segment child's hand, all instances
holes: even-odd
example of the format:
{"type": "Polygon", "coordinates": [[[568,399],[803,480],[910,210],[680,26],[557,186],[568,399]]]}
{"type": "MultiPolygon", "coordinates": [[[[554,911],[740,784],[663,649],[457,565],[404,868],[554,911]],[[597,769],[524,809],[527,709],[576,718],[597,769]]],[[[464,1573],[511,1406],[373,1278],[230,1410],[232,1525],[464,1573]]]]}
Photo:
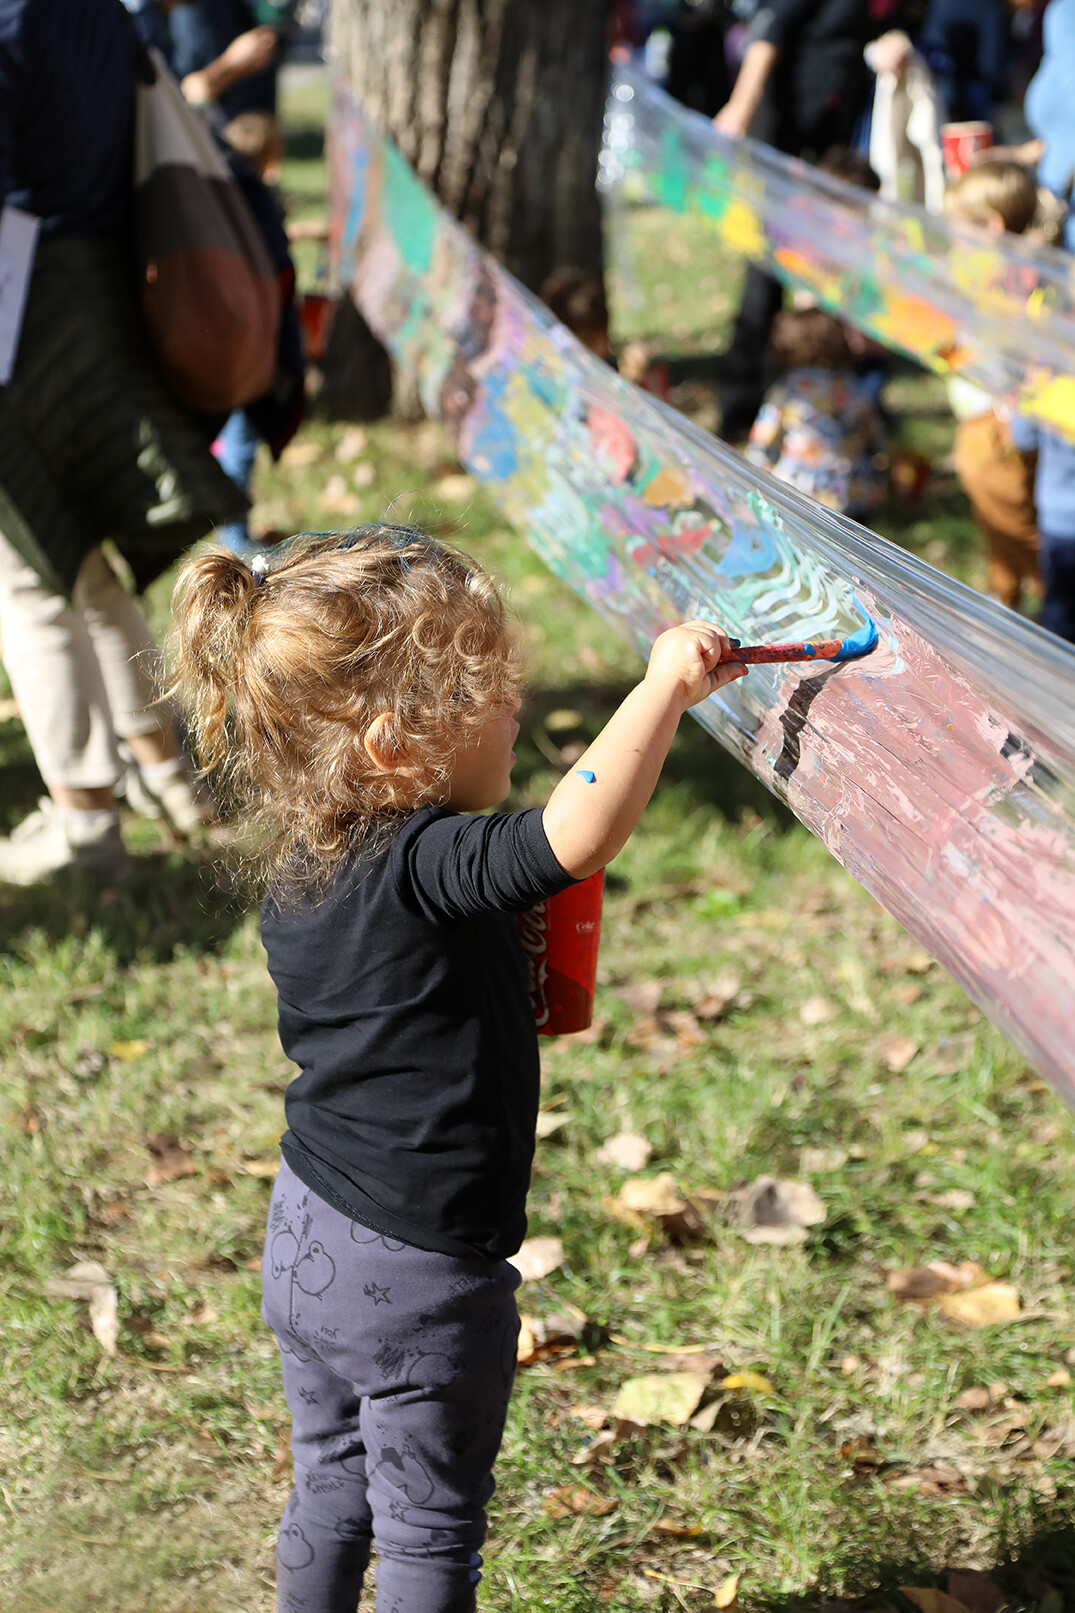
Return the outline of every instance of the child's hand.
{"type": "Polygon", "coordinates": [[[645,681],[679,688],[683,711],[705,699],[717,689],[746,674],[748,669],[742,662],[721,659],[733,654],[728,636],[708,621],[692,621],[662,633],[653,643],[645,681]]]}

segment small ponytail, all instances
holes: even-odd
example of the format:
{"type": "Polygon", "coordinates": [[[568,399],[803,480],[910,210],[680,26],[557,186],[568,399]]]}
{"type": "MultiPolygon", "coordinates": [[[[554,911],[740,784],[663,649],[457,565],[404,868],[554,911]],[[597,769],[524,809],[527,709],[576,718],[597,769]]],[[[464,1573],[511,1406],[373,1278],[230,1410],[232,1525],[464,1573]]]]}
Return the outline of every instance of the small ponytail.
{"type": "Polygon", "coordinates": [[[244,641],[259,580],[245,563],[226,548],[215,548],[193,557],[182,570],[173,599],[173,626],[170,636],[170,659],[173,670],[171,690],[188,715],[195,752],[203,773],[211,773],[228,762],[228,716],[237,685],[242,681],[244,641]]]}

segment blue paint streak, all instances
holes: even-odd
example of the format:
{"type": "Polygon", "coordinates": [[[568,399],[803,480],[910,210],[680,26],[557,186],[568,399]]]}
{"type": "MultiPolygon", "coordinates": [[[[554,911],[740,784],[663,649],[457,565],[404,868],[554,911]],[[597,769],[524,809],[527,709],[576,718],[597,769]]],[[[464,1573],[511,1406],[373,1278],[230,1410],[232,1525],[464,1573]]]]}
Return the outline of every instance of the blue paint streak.
{"type": "Polygon", "coordinates": [[[877,645],[879,636],[877,627],[872,618],[867,615],[863,626],[854,634],[844,639],[840,649],[833,659],[840,662],[864,656],[873,650],[877,645]]]}
{"type": "Polygon", "coordinates": [[[591,771],[580,769],[575,769],[576,774],[589,784],[596,783],[596,774],[591,771]]]}

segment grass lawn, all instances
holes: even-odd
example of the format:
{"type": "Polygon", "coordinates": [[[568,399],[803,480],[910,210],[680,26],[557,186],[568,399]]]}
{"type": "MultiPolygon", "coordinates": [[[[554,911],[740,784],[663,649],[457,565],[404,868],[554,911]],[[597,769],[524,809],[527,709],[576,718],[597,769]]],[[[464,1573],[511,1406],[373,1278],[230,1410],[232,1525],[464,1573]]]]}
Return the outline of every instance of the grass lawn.
{"type": "MultiPolygon", "coordinates": [[[[842,1598],[912,1612],[897,1587],[946,1586],[949,1569],[987,1569],[1013,1611],[1075,1609],[1075,1358],[1071,1288],[1072,1119],[950,980],[768,795],[691,723],[684,724],[650,813],[610,874],[595,1034],[544,1047],[544,1118],[531,1200],[531,1233],[562,1239],[563,1264],[521,1290],[535,1358],[521,1369],[494,1500],[482,1605],[492,1613],[713,1607],[737,1573],[742,1610],[813,1609],[842,1598]],[[1017,1318],[972,1328],[895,1295],[885,1275],[929,1262],[971,1263],[1018,1295],[1017,1318]],[[766,1173],[811,1185],[822,1202],[802,1242],[767,1246],[742,1237],[733,1189],[766,1173]],[[664,1421],[609,1424],[622,1385],[655,1372],[697,1404],[664,1421]],[[665,1174],[664,1214],[624,1211],[624,1181],[665,1174]],[[645,1164],[615,1164],[597,1153],[621,1132],[644,1140],[645,1164]]],[[[287,1080],[251,899],[203,846],[176,850],[132,819],[139,872],[123,891],[101,895],[73,880],[24,892],[0,886],[0,1149],[0,1613],[269,1613],[275,1526],[288,1494],[287,1420],[273,1343],[259,1320],[257,1263],[287,1080]],[[83,1301],[45,1297],[44,1284],[82,1259],[101,1262],[118,1290],[118,1351],[102,1351],[83,1301]]],[[[266,523],[299,529],[353,524],[391,509],[466,544],[505,579],[526,628],[532,672],[513,804],[541,803],[578,742],[593,734],[638,671],[632,655],[556,581],[457,466],[436,426],[312,424],[257,488],[266,523]]],[[[645,214],[631,220],[640,298],[616,302],[625,333],[666,332],[682,353],[713,344],[724,328],[735,283],[725,264],[699,289],[688,234],[645,214]]],[[[983,572],[964,506],[942,469],[920,511],[887,511],[880,529],[976,583],[983,572]]],[[[903,439],[940,462],[951,438],[933,381],[901,375],[889,387],[903,439]]],[[[0,831],[22,818],[40,786],[10,705],[0,726],[0,831]]],[[[308,212],[318,207],[317,88],[290,99],[293,157],[284,182],[308,212]]],[[[150,600],[163,623],[170,579],[150,600]]]]}

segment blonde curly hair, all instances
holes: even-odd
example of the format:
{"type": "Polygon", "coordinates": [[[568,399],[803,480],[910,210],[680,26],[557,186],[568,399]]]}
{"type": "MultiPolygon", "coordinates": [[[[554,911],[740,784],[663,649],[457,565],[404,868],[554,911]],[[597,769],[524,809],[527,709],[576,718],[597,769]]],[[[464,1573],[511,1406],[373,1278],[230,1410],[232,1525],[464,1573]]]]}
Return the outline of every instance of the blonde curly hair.
{"type": "Polygon", "coordinates": [[[282,560],[262,576],[223,547],[198,554],[184,566],[176,586],[169,650],[173,692],[187,714],[198,759],[229,807],[246,815],[260,831],[260,872],[278,888],[324,889],[345,859],[368,848],[372,838],[419,805],[444,798],[458,745],[491,715],[516,701],[520,675],[516,638],[495,584],[474,559],[410,527],[375,524],[347,533],[292,540],[282,560]],[[400,767],[388,770],[369,754],[365,741],[375,723],[377,757],[397,757],[400,767]]]}

